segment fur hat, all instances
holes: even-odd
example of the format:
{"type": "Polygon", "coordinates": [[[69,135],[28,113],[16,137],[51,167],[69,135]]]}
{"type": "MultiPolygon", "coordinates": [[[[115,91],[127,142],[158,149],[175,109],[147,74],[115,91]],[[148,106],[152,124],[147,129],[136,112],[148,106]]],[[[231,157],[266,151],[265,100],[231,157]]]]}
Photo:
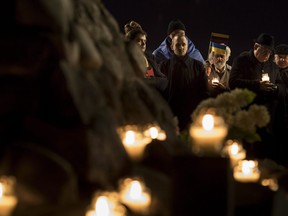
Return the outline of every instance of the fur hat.
{"type": "Polygon", "coordinates": [[[273,50],[274,48],[274,37],[265,33],[261,33],[255,41],[254,39],[254,42],[259,44],[269,49],[273,50]]]}
{"type": "Polygon", "coordinates": [[[175,19],[171,21],[170,22],[168,26],[167,33],[169,36],[173,31],[178,30],[182,30],[186,31],[186,28],[184,24],[178,19],[175,19]]]}
{"type": "Polygon", "coordinates": [[[288,45],[286,44],[281,44],[277,46],[276,46],[275,50],[275,54],[286,55],[288,55],[288,45]]]}

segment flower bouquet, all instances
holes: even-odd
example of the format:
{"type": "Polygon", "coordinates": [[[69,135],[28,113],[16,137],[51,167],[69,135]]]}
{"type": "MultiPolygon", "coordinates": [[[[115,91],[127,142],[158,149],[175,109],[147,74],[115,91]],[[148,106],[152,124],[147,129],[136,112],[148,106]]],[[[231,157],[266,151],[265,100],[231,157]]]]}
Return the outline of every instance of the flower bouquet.
{"type": "Polygon", "coordinates": [[[262,140],[260,136],[257,132],[257,129],[264,127],[268,124],[270,120],[270,116],[268,111],[266,107],[262,105],[253,104],[253,100],[255,99],[256,95],[255,93],[247,89],[238,89],[238,88],[229,92],[225,92],[219,95],[215,98],[209,98],[201,102],[194,111],[191,116],[193,122],[196,121],[197,117],[205,113],[213,111],[216,115],[221,116],[224,120],[228,127],[228,134],[226,139],[236,139],[245,141],[251,143],[262,140]]]}

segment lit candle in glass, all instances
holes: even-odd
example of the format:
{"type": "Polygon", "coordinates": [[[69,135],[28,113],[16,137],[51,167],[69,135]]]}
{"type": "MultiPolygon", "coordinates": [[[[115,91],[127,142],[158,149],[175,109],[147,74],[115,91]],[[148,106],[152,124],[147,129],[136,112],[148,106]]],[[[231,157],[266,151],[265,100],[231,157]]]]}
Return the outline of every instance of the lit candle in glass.
{"type": "Polygon", "coordinates": [[[166,139],[166,135],[165,131],[163,131],[157,124],[153,124],[149,126],[148,127],[144,132],[144,135],[147,137],[149,137],[153,139],[164,140],[166,139]]]}
{"type": "Polygon", "coordinates": [[[262,76],[262,81],[270,81],[270,79],[268,73],[263,73],[262,76]]]}
{"type": "Polygon", "coordinates": [[[113,194],[112,192],[110,193],[106,192],[93,198],[92,207],[86,212],[86,216],[125,216],[126,214],[125,208],[119,203],[117,194],[114,192],[113,194]]]}
{"type": "Polygon", "coordinates": [[[122,183],[120,187],[120,198],[123,204],[127,205],[134,213],[143,214],[148,214],[149,212],[150,207],[151,203],[151,197],[150,193],[144,184],[144,183],[138,180],[134,180],[129,178],[126,178],[122,183]]]}
{"type": "Polygon", "coordinates": [[[191,125],[189,132],[193,142],[193,148],[194,152],[199,153],[211,153],[215,154],[220,152],[223,142],[223,141],[227,134],[227,127],[224,122],[222,118],[218,116],[214,116],[210,114],[205,114],[204,116],[191,125]]]}
{"type": "Polygon", "coordinates": [[[256,182],[259,180],[260,176],[260,172],[258,168],[258,162],[253,160],[241,160],[243,161],[239,161],[238,165],[234,167],[234,171],[233,173],[234,179],[240,182],[256,182]]]}
{"type": "Polygon", "coordinates": [[[125,132],[124,138],[122,141],[126,151],[132,160],[138,161],[138,160],[142,159],[146,145],[150,143],[152,139],[148,137],[143,136],[141,133],[133,131],[134,130],[129,130],[125,132]]]}
{"type": "Polygon", "coordinates": [[[1,177],[0,182],[0,216],[9,216],[13,210],[17,203],[17,199],[15,195],[14,194],[14,188],[13,188],[15,183],[12,177],[1,177]]]}
{"type": "Polygon", "coordinates": [[[215,83],[219,83],[219,78],[218,77],[214,77],[212,80],[212,84],[215,83]]]}
{"type": "Polygon", "coordinates": [[[237,141],[229,140],[228,139],[227,144],[224,149],[224,153],[228,155],[231,161],[232,168],[233,167],[236,165],[237,165],[238,161],[242,160],[246,158],[246,152],[243,148],[243,146],[237,141]]]}

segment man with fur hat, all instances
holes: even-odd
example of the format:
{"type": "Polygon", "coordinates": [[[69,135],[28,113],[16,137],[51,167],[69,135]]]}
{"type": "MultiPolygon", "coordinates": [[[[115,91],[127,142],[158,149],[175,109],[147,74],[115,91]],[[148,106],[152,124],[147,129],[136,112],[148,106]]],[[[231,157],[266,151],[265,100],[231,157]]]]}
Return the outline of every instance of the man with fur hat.
{"type": "Polygon", "coordinates": [[[254,147],[259,147],[254,154],[260,154],[255,156],[277,159],[278,153],[278,146],[271,146],[274,138],[274,125],[275,109],[281,92],[284,88],[280,77],[278,69],[273,61],[272,55],[274,50],[274,37],[265,33],[261,33],[254,42],[253,49],[242,52],[239,56],[234,59],[229,79],[229,85],[230,89],[241,88],[246,88],[256,93],[255,103],[266,106],[270,115],[270,121],[267,127],[260,131],[262,142],[254,147]],[[262,74],[268,74],[269,80],[262,80],[262,74]]]}
{"type": "MultiPolygon", "coordinates": [[[[171,48],[171,46],[172,38],[176,35],[180,34],[185,36],[186,28],[184,24],[178,19],[173,19],[175,20],[170,21],[167,31],[167,36],[157,49],[154,50],[152,54],[154,55],[157,63],[159,63],[163,61],[164,60],[170,59],[173,55],[174,54],[171,48]]],[[[186,36],[188,43],[188,49],[187,53],[190,57],[199,61],[203,63],[204,65],[205,61],[200,52],[195,46],[193,42],[186,36]]]]}

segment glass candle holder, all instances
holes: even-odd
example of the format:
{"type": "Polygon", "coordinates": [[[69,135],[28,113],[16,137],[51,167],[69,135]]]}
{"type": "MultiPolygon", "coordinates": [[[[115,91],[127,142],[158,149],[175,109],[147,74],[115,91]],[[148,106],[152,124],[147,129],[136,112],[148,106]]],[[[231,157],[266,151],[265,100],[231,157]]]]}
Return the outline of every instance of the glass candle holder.
{"type": "Polygon", "coordinates": [[[146,147],[146,145],[150,143],[153,139],[151,137],[145,136],[144,131],[142,131],[140,127],[130,125],[125,127],[118,129],[118,132],[122,141],[122,143],[126,151],[130,158],[134,161],[140,161],[143,157],[144,151],[146,147]]]}
{"type": "Polygon", "coordinates": [[[239,163],[237,162],[246,158],[246,151],[243,147],[240,141],[236,140],[228,140],[225,144],[224,148],[223,149],[223,153],[230,158],[232,168],[233,167],[234,167],[239,163]]]}
{"type": "Polygon", "coordinates": [[[268,73],[263,73],[262,76],[262,81],[270,81],[270,77],[269,77],[268,73]]]}
{"type": "Polygon", "coordinates": [[[100,192],[102,191],[95,193],[94,197],[92,199],[91,205],[87,211],[86,212],[85,216],[125,216],[126,214],[126,210],[124,206],[119,202],[119,194],[116,192],[100,192]]]}
{"type": "Polygon", "coordinates": [[[255,160],[240,160],[236,166],[235,165],[233,175],[235,180],[241,182],[256,182],[259,180],[260,176],[260,171],[258,168],[258,162],[255,160]]]}
{"type": "Polygon", "coordinates": [[[196,122],[193,123],[190,128],[189,132],[191,137],[192,143],[192,149],[194,153],[201,155],[219,155],[221,151],[223,145],[223,141],[227,135],[228,131],[227,127],[222,117],[210,114],[203,114],[205,115],[199,117],[196,122]]]}
{"type": "Polygon", "coordinates": [[[121,181],[120,182],[120,198],[121,202],[130,208],[132,212],[143,215],[148,215],[150,210],[151,202],[151,195],[149,189],[145,186],[144,182],[139,179],[133,178],[135,179],[129,178],[127,178],[121,181]]]}

